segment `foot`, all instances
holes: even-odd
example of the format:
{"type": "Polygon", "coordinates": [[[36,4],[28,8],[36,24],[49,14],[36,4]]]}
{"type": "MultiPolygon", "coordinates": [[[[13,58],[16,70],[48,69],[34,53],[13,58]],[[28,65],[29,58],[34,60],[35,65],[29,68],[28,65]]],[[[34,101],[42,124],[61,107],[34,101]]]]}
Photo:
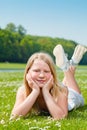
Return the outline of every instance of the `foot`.
{"type": "Polygon", "coordinates": [[[83,56],[87,50],[87,48],[81,45],[77,45],[75,49],[72,57],[70,61],[71,66],[72,65],[76,65],[79,64],[79,63],[83,57],[83,56]]]}
{"type": "Polygon", "coordinates": [[[65,54],[64,50],[62,46],[63,45],[58,44],[60,45],[58,45],[53,49],[53,53],[56,59],[56,65],[64,71],[68,70],[69,66],[69,62],[66,55],[65,54]]]}

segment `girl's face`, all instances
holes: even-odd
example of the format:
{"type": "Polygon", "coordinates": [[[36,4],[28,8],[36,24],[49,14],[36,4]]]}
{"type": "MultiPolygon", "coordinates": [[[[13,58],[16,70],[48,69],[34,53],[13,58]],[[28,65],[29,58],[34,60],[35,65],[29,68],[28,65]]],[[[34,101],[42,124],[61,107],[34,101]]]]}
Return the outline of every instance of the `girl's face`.
{"type": "Polygon", "coordinates": [[[51,71],[47,63],[46,64],[43,60],[37,59],[36,59],[30,69],[28,73],[32,76],[31,77],[39,86],[40,87],[42,88],[46,82],[50,79],[52,74],[51,75],[51,71]]]}

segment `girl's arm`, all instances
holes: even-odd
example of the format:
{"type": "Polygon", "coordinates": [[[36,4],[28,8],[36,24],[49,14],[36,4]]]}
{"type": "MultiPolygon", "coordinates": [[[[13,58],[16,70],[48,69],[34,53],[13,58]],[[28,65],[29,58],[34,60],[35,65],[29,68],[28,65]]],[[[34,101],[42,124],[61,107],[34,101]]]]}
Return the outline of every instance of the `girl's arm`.
{"type": "Polygon", "coordinates": [[[17,93],[16,97],[16,101],[14,107],[12,111],[11,118],[14,118],[18,116],[24,116],[29,112],[36,100],[39,94],[39,91],[38,91],[34,89],[32,91],[29,96],[25,97],[24,91],[22,87],[20,87],[17,93]]]}
{"type": "Polygon", "coordinates": [[[49,80],[47,84],[46,83],[46,87],[45,85],[42,90],[44,99],[46,103],[48,109],[51,115],[54,119],[60,119],[65,117],[66,115],[67,117],[68,111],[68,102],[67,98],[68,94],[67,90],[65,90],[66,92],[61,93],[63,92],[59,92],[59,94],[57,98],[55,99],[57,99],[56,102],[49,91],[52,85],[51,82],[53,81],[49,80]]]}

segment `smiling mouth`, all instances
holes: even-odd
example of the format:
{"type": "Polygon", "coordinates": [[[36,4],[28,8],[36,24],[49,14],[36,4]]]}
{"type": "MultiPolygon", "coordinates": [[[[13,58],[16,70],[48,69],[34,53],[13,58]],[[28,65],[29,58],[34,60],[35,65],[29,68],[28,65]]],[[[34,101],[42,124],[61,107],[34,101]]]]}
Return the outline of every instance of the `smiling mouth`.
{"type": "Polygon", "coordinates": [[[37,82],[41,83],[45,83],[47,81],[41,80],[37,80],[37,82]]]}

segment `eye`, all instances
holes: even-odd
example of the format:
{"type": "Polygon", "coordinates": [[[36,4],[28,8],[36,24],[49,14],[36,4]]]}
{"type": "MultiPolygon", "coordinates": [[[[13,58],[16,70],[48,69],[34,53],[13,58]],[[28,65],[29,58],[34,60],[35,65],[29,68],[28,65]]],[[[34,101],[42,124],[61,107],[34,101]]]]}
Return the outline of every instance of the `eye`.
{"type": "Polygon", "coordinates": [[[52,71],[45,70],[44,72],[46,73],[50,73],[52,71]]]}
{"type": "Polygon", "coordinates": [[[35,69],[32,71],[36,72],[40,72],[40,70],[39,69],[35,69]]]}

